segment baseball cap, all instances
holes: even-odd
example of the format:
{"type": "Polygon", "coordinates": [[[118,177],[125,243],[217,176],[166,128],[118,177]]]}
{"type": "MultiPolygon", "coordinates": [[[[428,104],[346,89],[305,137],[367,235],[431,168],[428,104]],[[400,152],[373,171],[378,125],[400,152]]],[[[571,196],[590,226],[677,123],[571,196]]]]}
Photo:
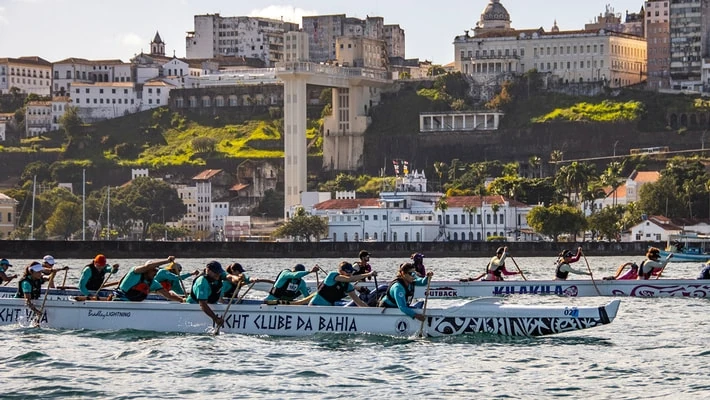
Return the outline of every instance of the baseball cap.
{"type": "Polygon", "coordinates": [[[215,261],[210,261],[206,266],[206,268],[213,272],[220,274],[221,274],[225,271],[224,270],[219,262],[215,261]]]}
{"type": "Polygon", "coordinates": [[[343,271],[343,272],[352,274],[353,273],[357,271],[353,266],[351,263],[344,261],[342,262],[341,262],[339,266],[339,270],[343,271]]]}
{"type": "Polygon", "coordinates": [[[102,254],[98,254],[94,259],[94,265],[97,266],[103,266],[107,264],[107,262],[106,257],[102,254]]]}
{"type": "Polygon", "coordinates": [[[29,267],[29,271],[32,272],[40,272],[44,270],[44,267],[38,262],[33,262],[33,264],[29,267]]]}
{"type": "Polygon", "coordinates": [[[297,272],[300,271],[305,271],[306,269],[304,265],[302,264],[296,264],[293,269],[293,270],[297,272]]]}
{"type": "Polygon", "coordinates": [[[53,266],[55,264],[55,260],[52,255],[47,255],[43,257],[43,262],[53,266]]]}
{"type": "Polygon", "coordinates": [[[8,260],[3,258],[4,259],[0,259],[0,266],[6,266],[10,267],[13,265],[11,264],[10,264],[8,260]]]}
{"type": "Polygon", "coordinates": [[[180,274],[182,270],[182,268],[181,264],[174,262],[170,263],[165,269],[172,272],[176,274],[180,274]]]}

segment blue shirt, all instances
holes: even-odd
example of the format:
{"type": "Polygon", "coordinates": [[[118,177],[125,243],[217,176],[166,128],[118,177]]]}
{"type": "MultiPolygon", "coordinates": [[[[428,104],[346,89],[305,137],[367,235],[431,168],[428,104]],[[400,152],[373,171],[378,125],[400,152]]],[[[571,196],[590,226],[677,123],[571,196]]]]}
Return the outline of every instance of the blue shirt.
{"type": "MultiPolygon", "coordinates": [[[[205,275],[202,275],[197,278],[193,284],[192,288],[192,292],[197,300],[198,301],[193,300],[192,296],[187,296],[186,303],[197,304],[202,300],[207,301],[211,294],[212,290],[210,286],[210,283],[205,275]]],[[[223,280],[223,288],[226,282],[225,279],[227,275],[225,271],[220,275],[220,279],[223,280]]]]}
{"type": "MultiPolygon", "coordinates": [[[[307,275],[311,272],[309,271],[298,271],[296,272],[288,270],[284,270],[278,277],[273,286],[276,287],[281,287],[286,284],[289,280],[294,279],[301,279],[307,275]]],[[[310,292],[305,281],[301,280],[301,281],[297,288],[288,288],[296,292],[300,292],[303,297],[307,297],[310,293],[310,292]]],[[[280,299],[270,293],[264,301],[278,300],[280,299]]]]}
{"type": "Polygon", "coordinates": [[[162,282],[169,282],[172,291],[179,295],[184,295],[185,293],[182,288],[181,281],[193,275],[192,273],[188,273],[177,275],[164,268],[158,270],[154,279],[154,282],[158,282],[162,287],[162,282]]]}
{"type": "MultiPolygon", "coordinates": [[[[389,293],[396,301],[396,305],[402,312],[410,317],[414,318],[417,313],[409,305],[407,301],[406,294],[406,290],[404,286],[398,281],[392,285],[389,293]]],[[[417,278],[413,282],[415,286],[426,286],[427,282],[427,277],[417,278]]],[[[392,305],[388,298],[386,296],[384,302],[388,304],[392,305]]]]}
{"type": "MultiPolygon", "coordinates": [[[[223,297],[228,293],[236,286],[232,284],[232,282],[228,280],[224,280],[221,292],[223,297]]],[[[244,277],[243,283],[245,284],[245,285],[250,283],[250,277],[245,273],[240,274],[244,277]]]]}
{"type": "MultiPolygon", "coordinates": [[[[125,292],[127,292],[136,285],[144,281],[142,274],[135,273],[135,268],[139,267],[132,267],[123,279],[119,285],[119,289],[125,292]]],[[[154,278],[150,284],[149,291],[157,291],[164,288],[154,278]]]]}
{"type": "MultiPolygon", "coordinates": [[[[321,296],[317,292],[308,305],[328,306],[332,306],[334,305],[321,296]]],[[[338,282],[334,279],[340,274],[336,271],[333,271],[328,274],[323,282],[323,285],[328,286],[333,286],[338,282]]],[[[345,293],[349,293],[354,290],[354,286],[349,282],[345,293]]]]}
{"type": "MultiPolygon", "coordinates": [[[[90,266],[86,266],[82,271],[79,285],[79,289],[83,295],[88,296],[93,294],[86,286],[92,275],[90,266]]],[[[102,281],[107,271],[113,271],[112,267],[107,265],[100,271],[102,275],[102,281]]]]}

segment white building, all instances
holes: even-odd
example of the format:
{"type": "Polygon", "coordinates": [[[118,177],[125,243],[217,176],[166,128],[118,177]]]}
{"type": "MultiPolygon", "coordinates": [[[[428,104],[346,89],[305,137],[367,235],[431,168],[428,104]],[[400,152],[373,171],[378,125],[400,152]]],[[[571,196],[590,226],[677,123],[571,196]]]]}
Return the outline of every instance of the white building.
{"type": "Polygon", "coordinates": [[[51,130],[52,128],[52,102],[48,101],[34,101],[28,103],[26,106],[25,123],[25,132],[28,137],[33,137],[38,136],[51,130]]]}
{"type": "Polygon", "coordinates": [[[210,232],[213,218],[212,217],[212,179],[223,172],[223,170],[207,169],[191,179],[195,182],[196,192],[196,212],[197,222],[196,231],[210,232]]]}
{"type": "Polygon", "coordinates": [[[436,208],[444,194],[426,191],[427,181],[423,173],[414,172],[397,178],[395,190],[382,192],[378,199],[333,199],[315,205],[310,214],[327,218],[329,226],[328,236],[330,240],[339,242],[350,241],[410,242],[431,241],[481,241],[494,236],[506,237],[510,241],[533,239],[533,233],[525,220],[532,207],[500,196],[474,196],[452,197],[445,199],[446,207],[436,208]]]}
{"type": "Polygon", "coordinates": [[[480,83],[495,82],[505,75],[519,75],[532,70],[548,75],[549,79],[566,83],[601,81],[612,87],[618,87],[636,84],[645,79],[646,67],[646,38],[602,29],[590,30],[560,31],[556,23],[548,33],[542,28],[520,30],[512,29],[510,16],[499,0],[490,0],[475,27],[471,36],[468,31],[454,39],[454,54],[456,70],[468,75],[480,83]]]}
{"type": "Polygon", "coordinates": [[[67,108],[71,106],[71,100],[69,96],[56,96],[52,98],[51,107],[52,107],[51,114],[51,130],[60,130],[61,126],[60,122],[67,110],[67,108]]]}
{"type": "Polygon", "coordinates": [[[141,109],[142,111],[168,105],[169,94],[171,90],[175,88],[175,85],[164,79],[154,79],[143,84],[143,90],[141,102],[141,109]]]}
{"type": "Polygon", "coordinates": [[[39,57],[31,56],[32,57],[9,58],[0,58],[0,94],[8,94],[12,88],[17,88],[20,93],[28,94],[33,93],[42,96],[46,96],[50,95],[52,79],[52,63],[39,57]]]}
{"type": "MultiPolygon", "coordinates": [[[[624,182],[614,190],[612,187],[605,188],[606,195],[604,198],[594,200],[593,205],[593,210],[599,210],[603,208],[615,205],[626,205],[639,200],[639,195],[641,187],[649,183],[654,183],[660,179],[660,173],[657,171],[636,171],[634,170],[624,182]]],[[[582,204],[583,211],[587,216],[591,214],[591,208],[582,204]]]]}
{"type": "Polygon", "coordinates": [[[298,30],[298,24],[272,19],[257,17],[223,17],[219,14],[194,15],[194,30],[188,33],[186,40],[186,58],[210,59],[219,56],[241,56],[258,58],[264,61],[267,66],[272,66],[277,62],[283,61],[284,42],[283,33],[298,30]]]}
{"type": "Polygon", "coordinates": [[[96,82],[133,82],[131,64],[118,60],[90,60],[79,58],[68,58],[54,63],[52,67],[53,73],[52,93],[56,96],[68,96],[71,91],[72,85],[76,83],[83,83],[88,84],[96,82]]]}
{"type": "Polygon", "coordinates": [[[92,84],[82,83],[73,83],[70,95],[73,106],[77,107],[80,118],[86,123],[90,123],[122,116],[138,112],[141,108],[141,102],[135,89],[135,84],[131,82],[116,83],[112,82],[97,82],[92,84]]]}
{"type": "Polygon", "coordinates": [[[186,207],[186,212],[182,218],[178,223],[178,226],[185,228],[192,232],[197,232],[197,186],[178,185],[176,188],[178,195],[186,207]]]}

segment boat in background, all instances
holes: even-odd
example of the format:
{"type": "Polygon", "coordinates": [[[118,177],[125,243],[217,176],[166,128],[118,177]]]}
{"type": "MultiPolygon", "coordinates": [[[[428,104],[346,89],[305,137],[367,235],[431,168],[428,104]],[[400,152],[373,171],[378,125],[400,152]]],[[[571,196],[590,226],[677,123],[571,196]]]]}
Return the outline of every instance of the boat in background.
{"type": "MultiPolygon", "coordinates": [[[[502,304],[499,298],[484,298],[472,300],[440,302],[446,305],[427,307],[425,324],[403,314],[398,308],[281,305],[267,305],[257,301],[231,305],[221,333],[280,336],[308,336],[320,333],[372,334],[411,338],[419,334],[432,337],[483,333],[510,336],[542,336],[597,327],[611,323],[616,317],[620,303],[618,299],[601,306],[579,306],[502,304]]],[[[40,326],[55,329],[115,331],[125,329],[164,332],[199,333],[213,333],[215,326],[198,305],[163,301],[126,302],[122,301],[99,301],[47,300],[40,326]]],[[[25,299],[1,298],[0,303],[0,325],[33,326],[33,312],[25,306],[25,299]]],[[[223,315],[227,304],[216,304],[211,306],[216,314],[223,315]]]]}
{"type": "Polygon", "coordinates": [[[692,234],[687,233],[683,234],[671,234],[668,238],[666,248],[660,251],[661,258],[664,258],[673,253],[673,257],[668,261],[673,263],[684,262],[699,262],[704,263],[710,260],[710,236],[701,234],[692,234]]]}

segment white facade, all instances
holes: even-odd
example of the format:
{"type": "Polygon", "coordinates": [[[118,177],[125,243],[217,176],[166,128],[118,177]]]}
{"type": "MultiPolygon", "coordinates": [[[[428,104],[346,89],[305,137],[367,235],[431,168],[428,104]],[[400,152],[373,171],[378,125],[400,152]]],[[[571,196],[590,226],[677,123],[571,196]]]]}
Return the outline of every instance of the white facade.
{"type": "Polygon", "coordinates": [[[210,212],[211,230],[214,234],[215,240],[224,240],[224,235],[225,221],[229,213],[229,202],[212,202],[210,205],[210,212]]]}
{"type": "Polygon", "coordinates": [[[284,33],[284,62],[290,62],[309,61],[309,41],[307,33],[300,31],[295,31],[291,32],[284,33]]]}
{"type": "Polygon", "coordinates": [[[447,207],[444,211],[436,207],[444,194],[426,191],[427,181],[423,173],[414,172],[397,178],[395,191],[381,193],[379,199],[341,199],[329,200],[315,205],[311,214],[327,218],[329,226],[328,239],[339,242],[358,241],[399,242],[442,241],[481,241],[493,236],[507,237],[509,241],[532,240],[525,234],[532,231],[527,224],[527,215],[533,207],[499,196],[475,196],[453,197],[446,199],[447,207]]]}
{"type": "Polygon", "coordinates": [[[492,0],[481,16],[472,37],[468,31],[454,39],[454,57],[456,70],[468,75],[480,83],[494,82],[501,76],[508,74],[521,74],[534,69],[552,79],[567,83],[601,81],[612,87],[627,86],[641,82],[647,70],[646,40],[642,37],[605,30],[560,31],[553,28],[550,33],[541,28],[525,30],[517,30],[510,28],[510,17],[498,0],[492,0]]]}
{"type": "Polygon", "coordinates": [[[72,101],[72,105],[78,108],[79,115],[84,122],[89,123],[110,119],[138,112],[141,106],[134,84],[130,82],[120,83],[105,82],[101,83],[97,82],[92,84],[80,83],[74,83],[70,95],[72,101]]]}
{"type": "Polygon", "coordinates": [[[118,60],[90,60],[78,58],[69,58],[64,60],[54,63],[52,67],[53,73],[53,82],[52,91],[55,96],[68,96],[74,83],[113,82],[132,82],[131,65],[118,60]]]}
{"type": "Polygon", "coordinates": [[[178,223],[179,226],[187,229],[194,233],[197,229],[197,188],[194,186],[180,185],[176,187],[178,195],[186,207],[186,212],[183,217],[178,223]]]}
{"type": "Polygon", "coordinates": [[[5,94],[9,93],[10,89],[14,87],[19,89],[20,93],[24,93],[28,94],[33,93],[42,96],[46,96],[50,95],[52,75],[52,63],[39,57],[34,56],[32,57],[8,58],[0,58],[0,93],[5,94]]]}
{"type": "Polygon", "coordinates": [[[52,98],[51,106],[52,108],[51,113],[52,117],[51,126],[51,130],[59,130],[61,127],[60,123],[61,119],[64,115],[67,110],[67,108],[71,106],[71,99],[67,96],[62,97],[61,96],[52,98]]]}
{"type": "Polygon", "coordinates": [[[143,111],[163,106],[167,106],[169,97],[170,90],[174,89],[176,87],[164,80],[157,80],[157,79],[145,83],[143,87],[141,106],[141,110],[143,111]]]}
{"type": "Polygon", "coordinates": [[[186,58],[191,59],[209,59],[220,55],[225,56],[242,56],[262,59],[268,67],[275,63],[283,60],[283,33],[298,30],[298,24],[272,19],[257,17],[223,17],[218,14],[194,15],[194,31],[188,32],[186,39],[186,58]]]}
{"type": "Polygon", "coordinates": [[[6,141],[6,137],[7,125],[5,121],[0,121],[0,142],[2,142],[6,141]]]}
{"type": "Polygon", "coordinates": [[[26,106],[25,121],[25,132],[28,137],[33,137],[38,136],[51,130],[52,128],[52,103],[48,101],[35,101],[28,103],[26,106]]]}

